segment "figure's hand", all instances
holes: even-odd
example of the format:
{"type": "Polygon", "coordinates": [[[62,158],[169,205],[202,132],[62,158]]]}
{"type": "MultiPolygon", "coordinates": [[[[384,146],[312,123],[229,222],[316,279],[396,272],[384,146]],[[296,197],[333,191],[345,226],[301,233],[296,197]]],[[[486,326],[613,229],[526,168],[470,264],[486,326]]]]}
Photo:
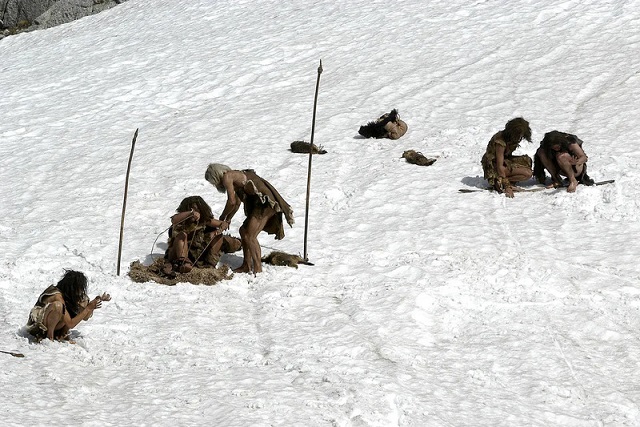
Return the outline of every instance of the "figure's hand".
{"type": "Polygon", "coordinates": [[[86,307],[92,311],[96,309],[101,308],[102,302],[101,296],[96,296],[86,307]]]}
{"type": "Polygon", "coordinates": [[[510,198],[514,198],[514,194],[513,189],[512,187],[506,187],[504,191],[506,197],[510,198]]]}
{"type": "Polygon", "coordinates": [[[103,293],[103,294],[96,298],[100,298],[101,301],[109,301],[111,300],[111,296],[107,293],[103,293]]]}
{"type": "Polygon", "coordinates": [[[222,221],[219,227],[221,231],[227,230],[229,227],[229,223],[226,221],[222,221]]]}

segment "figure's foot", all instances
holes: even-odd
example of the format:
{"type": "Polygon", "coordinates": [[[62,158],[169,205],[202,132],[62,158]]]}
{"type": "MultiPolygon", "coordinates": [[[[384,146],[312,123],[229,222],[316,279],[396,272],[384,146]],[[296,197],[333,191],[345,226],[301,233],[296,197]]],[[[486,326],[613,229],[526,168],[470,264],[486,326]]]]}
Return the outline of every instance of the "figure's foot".
{"type": "Polygon", "coordinates": [[[573,193],[575,192],[577,188],[578,182],[574,180],[570,182],[568,187],[567,188],[567,192],[569,193],[573,193]]]}
{"type": "Polygon", "coordinates": [[[513,187],[507,187],[504,191],[506,197],[510,198],[514,198],[514,191],[513,187]]]}
{"type": "Polygon", "coordinates": [[[249,273],[250,271],[250,269],[244,264],[239,267],[235,269],[231,270],[235,273],[249,273]]]}
{"type": "Polygon", "coordinates": [[[187,258],[182,257],[177,259],[174,263],[174,267],[181,273],[186,274],[184,273],[188,273],[192,270],[193,266],[192,262],[187,258]]]}
{"type": "Polygon", "coordinates": [[[76,344],[76,341],[72,339],[71,338],[69,334],[68,333],[55,338],[57,339],[56,340],[60,342],[65,342],[71,344],[76,344]]]}
{"type": "Polygon", "coordinates": [[[166,261],[165,261],[161,270],[162,273],[167,276],[171,275],[173,272],[173,266],[170,262],[166,261]]]}

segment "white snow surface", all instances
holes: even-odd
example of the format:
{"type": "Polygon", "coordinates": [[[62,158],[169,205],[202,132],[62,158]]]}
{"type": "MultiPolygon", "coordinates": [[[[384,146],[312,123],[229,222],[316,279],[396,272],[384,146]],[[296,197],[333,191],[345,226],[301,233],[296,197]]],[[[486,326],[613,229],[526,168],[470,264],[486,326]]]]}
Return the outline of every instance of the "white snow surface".
{"type": "MultiPolygon", "coordinates": [[[[108,11],[54,28],[5,38],[0,45],[0,350],[24,353],[24,359],[0,352],[0,425],[169,426],[640,426],[640,224],[640,130],[640,0],[386,1],[132,0],[108,11]],[[293,207],[297,222],[280,242],[262,232],[262,250],[303,254],[308,156],[289,152],[290,142],[311,137],[313,103],[320,59],[324,68],[320,81],[314,141],[329,152],[313,157],[308,226],[308,257],[315,266],[281,267],[266,265],[260,275],[239,274],[215,286],[138,284],[126,275],[131,261],[151,262],[151,248],[183,197],[200,194],[219,215],[226,199],[203,179],[207,164],[217,161],[238,169],[251,168],[274,185],[293,207]],[[480,159],[491,136],[517,115],[531,121],[533,143],[523,142],[519,151],[532,156],[544,134],[554,129],[577,134],[585,143],[592,178],[617,180],[606,186],[516,194],[514,200],[488,191],[463,194],[458,189],[484,187],[480,159]],[[33,342],[23,330],[29,311],[42,290],[58,281],[67,268],[87,273],[91,296],[107,291],[114,298],[72,331],[77,343],[33,342]],[[399,141],[359,139],[357,127],[396,107],[410,129],[399,141]],[[120,277],[116,273],[125,176],[134,130],[139,129],[129,182],[120,277]],[[439,159],[430,168],[410,164],[400,157],[409,148],[439,159]]],[[[159,257],[167,244],[164,232],[152,250],[159,257]]],[[[230,233],[236,235],[243,218],[241,210],[233,220],[230,233]]],[[[241,264],[240,254],[223,257],[233,269],[241,264]]]]}

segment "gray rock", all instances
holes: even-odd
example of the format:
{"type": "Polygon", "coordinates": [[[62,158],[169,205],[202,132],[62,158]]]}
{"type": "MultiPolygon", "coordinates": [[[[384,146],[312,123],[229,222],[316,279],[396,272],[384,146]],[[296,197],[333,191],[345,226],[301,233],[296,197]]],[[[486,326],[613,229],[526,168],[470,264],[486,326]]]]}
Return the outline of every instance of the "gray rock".
{"type": "Polygon", "coordinates": [[[122,3],[127,0],[0,0],[0,29],[7,29],[12,33],[48,28],[65,23],[100,12],[122,3]]]}

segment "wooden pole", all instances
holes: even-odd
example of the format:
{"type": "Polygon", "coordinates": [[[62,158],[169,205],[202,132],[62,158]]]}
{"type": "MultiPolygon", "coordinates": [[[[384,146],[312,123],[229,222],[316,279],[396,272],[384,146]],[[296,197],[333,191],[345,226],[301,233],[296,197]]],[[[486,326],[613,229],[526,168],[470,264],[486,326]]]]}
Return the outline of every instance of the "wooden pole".
{"type": "Polygon", "coordinates": [[[315,124],[319,85],[321,74],[323,71],[322,63],[320,59],[320,64],[317,71],[317,80],[314,101],[311,136],[309,151],[308,174],[307,180],[306,201],[305,219],[304,242],[304,247],[303,260],[308,263],[307,248],[308,218],[309,210],[310,191],[311,171],[313,151],[315,124]]]}
{"type": "Polygon", "coordinates": [[[120,276],[121,257],[122,249],[123,235],[126,206],[128,187],[131,166],[135,145],[138,134],[138,129],[136,129],[133,137],[129,159],[126,174],[124,193],[123,205],[122,210],[120,230],[119,241],[118,255],[117,266],[117,275],[120,276]]]}

